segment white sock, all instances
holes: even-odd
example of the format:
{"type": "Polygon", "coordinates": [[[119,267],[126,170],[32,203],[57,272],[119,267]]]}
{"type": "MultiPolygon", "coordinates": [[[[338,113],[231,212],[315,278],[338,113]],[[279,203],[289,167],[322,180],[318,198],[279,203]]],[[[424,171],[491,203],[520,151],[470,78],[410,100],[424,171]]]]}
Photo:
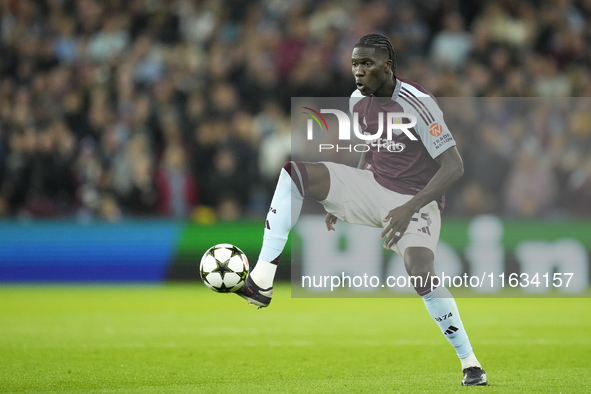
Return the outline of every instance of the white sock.
{"type": "Polygon", "coordinates": [[[255,267],[256,268],[251,271],[250,275],[253,280],[257,285],[263,289],[266,289],[273,286],[273,280],[277,269],[277,265],[263,260],[259,259],[255,267]]]}
{"type": "Polygon", "coordinates": [[[465,369],[471,367],[477,367],[481,368],[481,366],[474,354],[474,352],[467,357],[460,359],[462,365],[462,369],[465,369]]]}
{"type": "Polygon", "coordinates": [[[290,230],[297,221],[300,214],[303,202],[303,194],[300,190],[304,191],[305,173],[302,178],[301,170],[294,161],[286,165],[281,171],[279,178],[266,219],[262,248],[255,268],[251,271],[250,276],[257,285],[265,289],[272,286],[279,258],[286,244],[290,230]],[[295,173],[291,176],[286,167],[295,173]],[[292,178],[296,179],[299,185],[296,184],[292,178]]]}
{"type": "Polygon", "coordinates": [[[455,349],[459,358],[462,360],[473,356],[473,351],[470,342],[463,326],[455,300],[447,288],[441,286],[422,297],[428,311],[431,316],[436,322],[447,339],[455,349]]]}

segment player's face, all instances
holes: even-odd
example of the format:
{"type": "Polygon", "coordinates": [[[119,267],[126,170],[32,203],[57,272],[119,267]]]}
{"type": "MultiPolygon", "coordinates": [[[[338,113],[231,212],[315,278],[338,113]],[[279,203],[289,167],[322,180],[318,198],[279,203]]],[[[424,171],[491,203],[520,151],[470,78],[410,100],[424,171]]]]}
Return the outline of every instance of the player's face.
{"type": "Polygon", "coordinates": [[[353,49],[352,58],[352,70],[355,80],[358,89],[362,95],[367,96],[376,93],[384,84],[391,75],[390,67],[392,62],[379,51],[374,48],[357,47],[353,49]]]}

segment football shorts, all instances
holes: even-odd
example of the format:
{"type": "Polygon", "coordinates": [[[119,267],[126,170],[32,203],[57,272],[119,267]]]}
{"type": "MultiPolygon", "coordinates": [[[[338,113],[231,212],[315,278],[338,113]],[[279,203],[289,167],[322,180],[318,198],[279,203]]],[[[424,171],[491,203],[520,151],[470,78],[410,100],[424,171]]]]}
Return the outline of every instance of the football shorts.
{"type": "MultiPolygon", "coordinates": [[[[330,189],[326,200],[320,202],[327,212],[348,223],[377,227],[387,227],[389,222],[382,221],[391,210],[409,201],[413,196],[398,193],[385,188],[375,181],[373,173],[368,170],[363,170],[340,164],[329,162],[322,162],[328,168],[330,176],[330,189]]],[[[414,214],[406,230],[397,244],[391,249],[403,257],[407,247],[425,247],[435,252],[440,233],[441,223],[440,212],[436,201],[432,201],[414,214]]]]}

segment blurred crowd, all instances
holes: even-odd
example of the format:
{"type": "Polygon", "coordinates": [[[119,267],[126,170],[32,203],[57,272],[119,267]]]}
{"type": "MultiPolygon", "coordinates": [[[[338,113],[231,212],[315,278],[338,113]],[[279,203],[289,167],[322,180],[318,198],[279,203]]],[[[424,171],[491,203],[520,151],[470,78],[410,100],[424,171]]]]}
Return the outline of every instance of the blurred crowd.
{"type": "Polygon", "coordinates": [[[466,175],[450,192],[449,215],[465,216],[490,212],[518,218],[591,216],[591,101],[583,97],[591,97],[591,0],[322,0],[0,0],[0,215],[11,217],[72,217],[116,221],[125,217],[159,216],[200,221],[233,220],[265,214],[281,167],[290,156],[290,97],[307,96],[349,96],[355,88],[350,66],[351,49],[358,38],[369,32],[380,32],[390,37],[398,57],[397,75],[417,81],[438,97],[579,97],[570,103],[578,112],[542,110],[521,122],[503,123],[503,111],[491,109],[492,123],[476,122],[452,131],[465,162],[466,175]]]}

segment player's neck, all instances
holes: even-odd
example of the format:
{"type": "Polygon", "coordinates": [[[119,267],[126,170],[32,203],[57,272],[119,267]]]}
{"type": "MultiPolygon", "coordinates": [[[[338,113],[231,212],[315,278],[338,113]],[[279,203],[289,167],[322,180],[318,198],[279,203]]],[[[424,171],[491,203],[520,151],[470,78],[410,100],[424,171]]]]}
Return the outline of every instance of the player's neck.
{"type": "Polygon", "coordinates": [[[391,99],[395,89],[397,80],[393,74],[390,79],[389,77],[380,88],[374,93],[374,97],[376,97],[380,101],[387,101],[391,99]]]}

